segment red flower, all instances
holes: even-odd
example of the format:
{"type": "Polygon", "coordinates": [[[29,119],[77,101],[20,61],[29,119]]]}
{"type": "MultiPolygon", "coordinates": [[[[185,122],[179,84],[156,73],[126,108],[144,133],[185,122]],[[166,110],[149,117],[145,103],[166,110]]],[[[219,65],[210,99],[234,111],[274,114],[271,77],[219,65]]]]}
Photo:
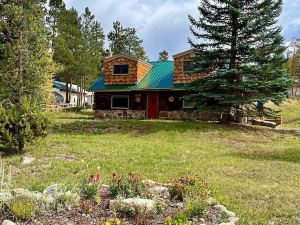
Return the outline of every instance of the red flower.
{"type": "Polygon", "coordinates": [[[96,175],[91,175],[89,178],[89,182],[93,182],[94,183],[99,182],[101,178],[100,174],[94,174],[96,175]]]}

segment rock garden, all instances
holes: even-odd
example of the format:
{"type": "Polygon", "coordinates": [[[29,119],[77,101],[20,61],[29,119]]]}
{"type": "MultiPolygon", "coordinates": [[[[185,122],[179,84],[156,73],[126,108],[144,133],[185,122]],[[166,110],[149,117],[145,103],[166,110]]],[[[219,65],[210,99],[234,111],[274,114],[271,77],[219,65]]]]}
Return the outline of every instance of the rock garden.
{"type": "Polygon", "coordinates": [[[0,222],[4,225],[25,224],[85,225],[85,224],[108,225],[131,224],[163,224],[170,225],[203,224],[233,225],[238,221],[238,217],[224,206],[218,203],[213,197],[206,181],[200,177],[190,175],[177,178],[166,184],[161,184],[151,180],[144,179],[141,175],[130,173],[126,176],[113,173],[109,184],[103,184],[99,174],[92,175],[76,187],[65,186],[57,184],[53,184],[40,191],[34,191],[21,188],[11,188],[11,175],[5,173],[2,167],[0,176],[1,180],[0,194],[1,206],[0,222]]]}

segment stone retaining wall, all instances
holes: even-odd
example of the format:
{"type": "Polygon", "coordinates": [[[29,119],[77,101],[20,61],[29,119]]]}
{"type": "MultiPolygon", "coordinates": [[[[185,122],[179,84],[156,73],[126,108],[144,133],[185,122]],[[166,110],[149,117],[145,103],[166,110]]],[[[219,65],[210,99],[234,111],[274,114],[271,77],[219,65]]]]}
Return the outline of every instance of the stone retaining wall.
{"type": "Polygon", "coordinates": [[[145,111],[143,110],[95,110],[95,117],[100,119],[109,118],[127,119],[144,119],[146,118],[145,111]]]}
{"type": "MultiPolygon", "coordinates": [[[[211,113],[205,112],[196,112],[174,111],[160,111],[159,114],[159,119],[168,120],[193,120],[214,121],[220,121],[221,119],[220,115],[218,114],[211,113]]],[[[146,119],[146,115],[145,111],[141,110],[95,110],[95,117],[101,119],[108,118],[129,119],[146,119]]]]}

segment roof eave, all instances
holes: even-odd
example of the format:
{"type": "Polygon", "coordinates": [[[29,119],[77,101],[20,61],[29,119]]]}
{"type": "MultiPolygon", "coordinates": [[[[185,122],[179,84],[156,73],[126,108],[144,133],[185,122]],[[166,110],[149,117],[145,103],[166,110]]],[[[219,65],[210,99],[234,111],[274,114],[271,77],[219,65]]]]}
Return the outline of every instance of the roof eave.
{"type": "Polygon", "coordinates": [[[146,65],[150,67],[154,66],[153,65],[145,61],[134,57],[129,55],[123,54],[119,54],[115,55],[111,57],[105,59],[104,62],[106,62],[104,63],[109,62],[118,58],[122,57],[135,61],[139,62],[146,65]]]}

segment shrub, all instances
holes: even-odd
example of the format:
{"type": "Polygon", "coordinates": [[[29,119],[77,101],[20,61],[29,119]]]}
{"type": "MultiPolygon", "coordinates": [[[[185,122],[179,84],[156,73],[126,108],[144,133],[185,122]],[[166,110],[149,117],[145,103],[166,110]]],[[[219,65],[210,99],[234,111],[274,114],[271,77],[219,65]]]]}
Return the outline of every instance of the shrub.
{"type": "Polygon", "coordinates": [[[90,200],[86,200],[82,202],[81,201],[80,208],[81,212],[87,214],[92,214],[94,210],[94,202],[90,200]]]}
{"type": "Polygon", "coordinates": [[[97,200],[96,197],[98,193],[99,189],[100,181],[100,175],[98,174],[94,175],[91,175],[87,181],[86,179],[82,182],[81,186],[81,190],[82,196],[86,199],[93,199],[97,200]]]}
{"type": "Polygon", "coordinates": [[[201,199],[195,198],[187,198],[189,199],[185,199],[185,212],[189,218],[198,217],[202,217],[208,207],[208,203],[205,201],[201,199]]]}
{"type": "Polygon", "coordinates": [[[189,225],[187,216],[183,213],[180,213],[176,215],[175,218],[173,218],[170,216],[168,216],[165,220],[165,224],[168,225],[189,225]]]}
{"type": "Polygon", "coordinates": [[[4,165],[0,159],[0,209],[2,208],[4,204],[6,204],[12,199],[11,188],[11,169],[7,174],[4,167],[4,165]]]}
{"type": "Polygon", "coordinates": [[[68,192],[63,192],[58,194],[55,200],[56,200],[56,207],[63,208],[63,209],[68,208],[69,210],[71,206],[76,204],[78,203],[80,199],[78,195],[79,194],[73,193],[70,191],[66,191],[68,192]]]}
{"type": "Polygon", "coordinates": [[[82,111],[84,108],[84,106],[74,106],[76,107],[65,108],[64,111],[67,112],[74,112],[78,113],[82,111]]]}
{"type": "Polygon", "coordinates": [[[175,179],[172,181],[172,185],[170,189],[170,198],[178,200],[183,201],[185,197],[189,197],[196,198],[206,200],[210,197],[210,191],[208,187],[207,183],[205,180],[198,176],[184,176],[175,179]]]}
{"type": "Polygon", "coordinates": [[[29,220],[33,218],[35,216],[36,212],[36,204],[34,200],[33,199],[26,196],[19,195],[19,196],[14,197],[11,201],[8,206],[10,210],[13,214],[15,216],[19,219],[24,220],[29,220]]]}
{"type": "Polygon", "coordinates": [[[41,111],[38,106],[27,100],[23,100],[25,101],[21,104],[14,104],[10,103],[2,104],[0,102],[0,143],[4,144],[8,149],[15,151],[22,152],[26,144],[31,142],[35,139],[39,137],[45,136],[50,125],[50,121],[44,112],[41,111]]]}
{"type": "Polygon", "coordinates": [[[110,186],[110,190],[111,194],[115,197],[117,196],[121,196],[127,198],[129,198],[146,195],[147,190],[146,187],[141,181],[140,175],[129,173],[127,177],[125,179],[121,176],[119,176],[115,173],[113,173],[112,176],[112,180],[110,186]]]}

